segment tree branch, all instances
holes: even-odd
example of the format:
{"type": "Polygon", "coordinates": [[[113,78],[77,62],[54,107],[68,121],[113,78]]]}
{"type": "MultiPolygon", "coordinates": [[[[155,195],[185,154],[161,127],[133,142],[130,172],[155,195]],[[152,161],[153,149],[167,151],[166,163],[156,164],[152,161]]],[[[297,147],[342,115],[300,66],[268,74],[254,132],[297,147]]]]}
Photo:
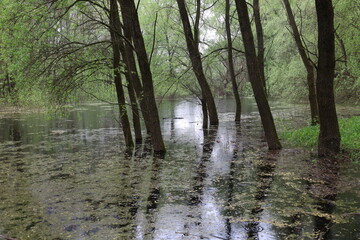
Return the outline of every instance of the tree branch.
{"type": "Polygon", "coordinates": [[[155,49],[156,35],[156,30],[158,17],[158,13],[156,13],[154,25],[153,30],[153,36],[152,47],[151,52],[149,58],[149,65],[151,65],[151,63],[153,55],[155,49]]]}

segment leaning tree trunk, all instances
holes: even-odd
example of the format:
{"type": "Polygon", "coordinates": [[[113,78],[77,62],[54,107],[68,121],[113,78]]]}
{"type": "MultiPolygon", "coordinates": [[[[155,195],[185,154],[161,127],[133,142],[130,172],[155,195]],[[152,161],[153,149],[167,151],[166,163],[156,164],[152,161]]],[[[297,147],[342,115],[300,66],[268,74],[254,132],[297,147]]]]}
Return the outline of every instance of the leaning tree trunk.
{"type": "MultiPolygon", "coordinates": [[[[147,106],[146,105],[146,101],[144,97],[143,91],[143,87],[139,76],[136,64],[132,42],[132,37],[133,33],[132,26],[132,20],[128,17],[129,13],[124,8],[120,9],[122,15],[123,25],[123,31],[124,37],[126,41],[123,39],[125,49],[125,53],[122,53],[125,64],[125,69],[129,74],[131,78],[136,95],[139,102],[145,125],[148,133],[150,133],[150,123],[147,106]]],[[[117,1],[120,3],[120,0],[117,1]]]]}
{"type": "Polygon", "coordinates": [[[121,123],[125,139],[126,145],[128,147],[133,147],[134,145],[132,138],[131,130],[126,107],[124,92],[122,85],[120,69],[120,45],[119,36],[115,33],[119,30],[120,24],[118,13],[117,4],[116,0],[110,0],[110,29],[109,29],[111,37],[113,56],[114,81],[116,88],[117,96],[119,107],[121,123]]]}
{"type": "Polygon", "coordinates": [[[267,91],[265,77],[265,56],[264,37],[263,30],[261,21],[259,0],[253,0],[254,20],[256,29],[257,43],[257,50],[258,48],[257,57],[259,67],[259,71],[261,82],[263,86],[265,93],[267,96],[267,91]]]}
{"type": "Polygon", "coordinates": [[[210,125],[216,125],[219,123],[218,116],[214,99],[209,85],[206,79],[203,68],[200,53],[198,47],[198,42],[195,40],[199,37],[194,38],[189,20],[188,15],[186,8],[185,1],[183,0],[177,0],[177,1],[182,22],[188,50],[190,57],[193,69],[201,89],[202,94],[202,98],[206,103],[209,115],[210,125]]]}
{"type": "MultiPolygon", "coordinates": [[[[120,41],[120,52],[122,56],[122,61],[125,65],[125,69],[124,74],[127,81],[127,87],[132,109],[132,117],[134,129],[135,137],[135,141],[136,143],[140,143],[142,142],[142,138],[141,127],[139,109],[135,92],[134,88],[133,83],[132,73],[129,70],[129,64],[127,60],[127,53],[125,47],[125,45],[123,39],[119,39],[120,41]]],[[[118,13],[117,11],[117,16],[120,23],[120,18],[118,13]]],[[[122,33],[121,29],[118,29],[120,32],[117,33],[121,35],[122,33]]]]}
{"type": "MultiPolygon", "coordinates": [[[[132,115],[133,127],[134,125],[135,141],[136,143],[140,143],[142,142],[142,138],[140,118],[138,105],[134,90],[132,76],[131,78],[131,73],[128,69],[128,67],[125,68],[124,74],[126,78],[127,82],[127,86],[129,97],[131,103],[132,115]]],[[[114,16],[114,20],[116,25],[114,30],[115,30],[114,34],[116,34],[117,40],[119,45],[119,49],[122,56],[122,62],[126,65],[124,66],[128,66],[126,60],[126,52],[125,48],[124,41],[122,38],[123,34],[122,34],[120,17],[119,13],[119,9],[116,0],[111,5],[114,10],[110,9],[112,10],[112,15],[114,16]]]]}
{"type": "Polygon", "coordinates": [[[232,86],[232,88],[235,100],[236,105],[235,118],[235,122],[240,122],[241,116],[241,103],[239,94],[238,90],[238,86],[236,80],[234,66],[233,60],[232,43],[231,31],[230,22],[230,0],[226,0],[225,18],[226,32],[227,36],[228,54],[228,59],[230,75],[232,86]]]}
{"type": "MultiPolygon", "coordinates": [[[[141,127],[140,114],[136,96],[130,72],[129,73],[126,69],[124,74],[126,78],[127,82],[127,86],[129,97],[131,103],[132,111],[133,114],[132,115],[134,130],[135,136],[135,141],[138,145],[138,143],[142,143],[142,136],[141,127]]],[[[125,62],[124,58],[123,57],[123,62],[125,62]]]]}
{"type": "Polygon", "coordinates": [[[148,113],[150,133],[153,147],[155,152],[160,154],[166,152],[161,131],[160,122],[158,112],[154,91],[152,75],[143,37],[134,0],[119,0],[122,9],[122,13],[125,14],[124,18],[129,18],[132,22],[133,43],[136,50],[137,57],[142,79],[144,99],[146,101],[146,105],[148,113]]]}
{"type": "Polygon", "coordinates": [[[281,149],[281,145],[279,141],[274,122],[270,108],[261,80],[260,74],[255,47],[254,40],[251,28],[250,21],[248,13],[247,4],[245,0],[235,0],[242,35],[244,44],[248,73],[249,77],[257,104],[259,111],[263,127],[264,127],[265,135],[269,149],[273,150],[277,149],[281,149]]]}
{"type": "Polygon", "coordinates": [[[288,20],[292,30],[294,39],[298,49],[300,55],[307,72],[307,82],[309,95],[308,96],[309,101],[310,105],[311,115],[311,124],[315,126],[318,122],[319,115],[318,110],[318,106],[316,96],[315,74],[313,65],[309,57],[306,53],[299,31],[297,27],[293,13],[290,4],[288,0],[283,0],[285,8],[287,12],[288,20]]]}
{"type": "Polygon", "coordinates": [[[329,156],[338,153],[340,150],[340,142],[341,140],[336,110],[333,85],[335,65],[335,54],[334,15],[332,1],[330,0],[315,0],[318,26],[318,47],[319,55],[317,81],[317,97],[319,109],[320,131],[318,142],[318,156],[329,156]]]}

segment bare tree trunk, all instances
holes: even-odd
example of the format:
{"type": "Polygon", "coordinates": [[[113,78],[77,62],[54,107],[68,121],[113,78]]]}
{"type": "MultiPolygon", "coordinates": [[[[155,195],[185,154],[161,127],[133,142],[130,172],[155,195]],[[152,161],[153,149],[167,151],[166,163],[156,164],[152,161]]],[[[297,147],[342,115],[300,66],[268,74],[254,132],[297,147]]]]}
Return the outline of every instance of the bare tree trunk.
{"type": "Polygon", "coordinates": [[[127,71],[125,71],[125,76],[128,84],[127,87],[132,109],[132,116],[134,129],[135,137],[135,142],[138,143],[142,143],[142,134],[141,129],[140,116],[139,109],[136,96],[135,93],[131,76],[131,73],[127,71]]]}
{"type": "Polygon", "coordinates": [[[257,58],[259,66],[260,78],[266,95],[267,95],[267,91],[265,77],[265,64],[264,66],[265,59],[264,55],[265,51],[264,42],[264,37],[262,25],[261,21],[260,10],[259,0],[253,0],[254,20],[256,29],[257,41],[257,47],[258,51],[257,54],[257,58]]]}
{"type": "Polygon", "coordinates": [[[230,0],[226,0],[225,19],[227,37],[228,49],[228,59],[229,69],[232,86],[233,93],[234,95],[236,105],[235,118],[235,122],[240,122],[241,116],[241,103],[239,94],[238,89],[238,85],[237,85],[235,73],[233,60],[232,45],[231,29],[230,24],[230,0]]]}
{"type": "Polygon", "coordinates": [[[317,82],[317,96],[319,108],[320,128],[320,132],[318,142],[318,156],[330,156],[339,152],[340,150],[340,142],[341,140],[336,110],[333,85],[335,66],[335,54],[334,15],[332,1],[330,0],[315,0],[318,26],[318,42],[319,56],[317,82]]]}
{"type": "Polygon", "coordinates": [[[208,127],[208,123],[209,119],[208,118],[207,107],[206,102],[202,99],[200,99],[202,108],[203,118],[203,129],[207,129],[208,127]]]}
{"type": "Polygon", "coordinates": [[[307,82],[309,95],[308,96],[309,101],[310,105],[311,115],[311,124],[313,125],[317,125],[319,116],[318,109],[317,101],[316,97],[316,93],[315,76],[314,67],[309,57],[306,52],[298,29],[295,20],[291,7],[288,0],[283,0],[285,8],[287,12],[288,20],[292,30],[294,39],[298,49],[300,55],[307,72],[307,82]]]}
{"type": "MultiPolygon", "coordinates": [[[[124,40],[125,53],[122,53],[123,57],[125,61],[126,71],[129,72],[134,88],[137,98],[139,101],[141,112],[143,116],[145,125],[148,133],[150,133],[150,122],[148,114],[148,110],[146,106],[146,101],[144,97],[143,91],[143,87],[140,79],[138,73],[135,56],[134,55],[133,46],[131,45],[132,41],[132,20],[128,16],[129,12],[123,12],[125,11],[122,7],[121,10],[123,22],[123,31],[126,41],[124,40]]],[[[118,1],[120,4],[120,0],[118,1]]]]}
{"type": "Polygon", "coordinates": [[[132,138],[131,130],[126,107],[124,92],[122,86],[121,76],[120,71],[120,44],[119,37],[116,33],[120,26],[120,21],[118,13],[118,9],[116,0],[110,0],[110,27],[109,32],[110,30],[112,44],[113,54],[114,81],[116,88],[118,102],[121,122],[122,127],[127,148],[128,147],[133,147],[134,145],[132,138]]]}
{"type": "Polygon", "coordinates": [[[200,25],[201,9],[201,0],[196,0],[197,4],[196,9],[196,13],[194,27],[194,41],[197,46],[199,45],[200,41],[200,31],[199,27],[200,25]]]}
{"type": "MultiPolygon", "coordinates": [[[[124,40],[119,38],[119,44],[120,52],[122,56],[122,61],[125,65],[125,69],[124,74],[127,81],[127,87],[130,100],[132,109],[133,122],[135,137],[135,141],[136,143],[140,143],[142,142],[142,138],[141,127],[139,109],[134,89],[133,82],[132,74],[130,70],[129,63],[127,60],[127,53],[125,47],[124,40]]],[[[118,34],[122,35],[122,31],[119,27],[117,34],[118,34]]],[[[117,15],[118,18],[120,23],[120,18],[118,12],[117,15]]]]}
{"type": "Polygon", "coordinates": [[[207,106],[210,121],[210,125],[216,125],[219,123],[218,116],[214,99],[208,83],[205,76],[203,69],[200,53],[198,47],[198,42],[196,42],[197,37],[194,38],[191,28],[184,0],[177,0],[177,1],[182,22],[188,50],[190,57],[193,69],[201,89],[202,94],[202,98],[205,102],[207,106]]]}
{"type": "Polygon", "coordinates": [[[148,113],[149,121],[149,125],[152,143],[155,152],[159,154],[166,152],[165,147],[162,136],[157,106],[155,99],[153,84],[152,74],[150,69],[150,65],[148,59],[139,21],[135,4],[133,0],[119,0],[123,15],[123,18],[127,18],[132,21],[133,41],[137,56],[139,66],[142,78],[143,92],[146,105],[148,113]]]}
{"type": "Polygon", "coordinates": [[[270,108],[261,81],[260,73],[256,54],[254,40],[251,28],[246,1],[244,0],[235,0],[242,35],[244,44],[248,72],[250,80],[259,111],[263,127],[264,127],[265,135],[269,149],[273,150],[277,149],[281,149],[281,145],[278,138],[274,122],[270,108]]]}

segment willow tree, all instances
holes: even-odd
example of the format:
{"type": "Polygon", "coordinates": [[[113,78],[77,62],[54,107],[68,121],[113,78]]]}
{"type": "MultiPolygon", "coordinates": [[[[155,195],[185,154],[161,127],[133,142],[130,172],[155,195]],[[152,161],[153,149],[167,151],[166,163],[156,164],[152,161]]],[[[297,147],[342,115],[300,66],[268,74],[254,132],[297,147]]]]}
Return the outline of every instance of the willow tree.
{"type": "Polygon", "coordinates": [[[231,36],[230,15],[230,0],[226,0],[225,15],[225,21],[227,40],[228,60],[230,76],[232,85],[232,88],[235,100],[236,105],[235,116],[235,122],[240,122],[241,116],[241,102],[238,90],[238,85],[236,81],[235,71],[234,67],[233,56],[232,37],[231,36]]]}
{"type": "Polygon", "coordinates": [[[281,145],[277,134],[273,118],[267,98],[261,80],[260,71],[257,57],[255,47],[254,39],[251,27],[248,11],[247,4],[245,0],[235,0],[236,4],[236,8],[237,12],[244,45],[247,66],[249,78],[254,94],[256,102],[258,107],[268,146],[270,150],[280,149],[281,145]]]}
{"type": "Polygon", "coordinates": [[[132,22],[132,27],[131,31],[133,43],[136,50],[137,58],[142,80],[143,92],[143,97],[145,100],[146,108],[148,116],[150,134],[154,151],[157,153],[163,153],[166,151],[162,136],[158,112],[157,106],[155,98],[152,75],[143,37],[139,21],[137,10],[135,5],[134,0],[117,0],[120,4],[122,15],[123,13],[123,18],[127,18],[128,20],[132,22]]]}
{"type": "Polygon", "coordinates": [[[318,28],[318,51],[319,55],[317,77],[316,87],[317,91],[317,97],[319,109],[320,131],[318,141],[318,156],[329,156],[338,153],[340,150],[340,142],[341,140],[335,104],[333,81],[334,83],[335,61],[335,40],[334,17],[333,5],[331,0],[315,0],[318,28]]]}
{"type": "MultiPolygon", "coordinates": [[[[122,62],[125,66],[125,70],[123,72],[127,81],[127,85],[128,93],[131,105],[132,113],[133,127],[134,125],[135,142],[138,143],[142,143],[143,138],[142,137],[141,124],[139,106],[138,108],[138,103],[136,95],[134,88],[134,85],[132,75],[128,68],[126,64],[126,53],[125,46],[123,41],[121,41],[120,44],[120,52],[122,56],[122,62]]],[[[144,120],[146,126],[148,126],[148,121],[144,120]]]]}
{"type": "Polygon", "coordinates": [[[257,59],[259,67],[259,71],[260,79],[264,89],[265,93],[266,95],[267,93],[265,74],[265,53],[264,40],[264,36],[262,24],[261,20],[260,7],[259,0],[253,0],[253,5],[254,19],[256,32],[257,46],[257,59]]]}
{"type": "Polygon", "coordinates": [[[216,125],[219,123],[218,116],[215,103],[214,98],[209,85],[205,76],[200,53],[199,48],[199,30],[200,8],[201,0],[197,0],[197,8],[195,24],[193,33],[190,23],[186,7],[185,0],[177,0],[177,2],[185,36],[187,47],[192,65],[193,70],[201,89],[202,101],[204,118],[207,113],[204,111],[207,110],[209,117],[210,125],[216,125]],[[205,103],[206,108],[204,106],[205,103]]]}
{"type": "Polygon", "coordinates": [[[292,34],[296,44],[299,53],[303,63],[307,72],[308,97],[310,105],[311,117],[311,124],[314,125],[318,123],[319,116],[317,102],[316,95],[315,76],[314,65],[311,60],[309,55],[307,54],[306,49],[301,38],[301,36],[296,23],[295,18],[288,0],[283,0],[285,8],[287,13],[288,19],[289,24],[292,30],[292,34]]]}
{"type": "Polygon", "coordinates": [[[144,122],[148,133],[150,133],[150,122],[148,110],[146,104],[146,100],[144,96],[143,86],[141,82],[136,64],[136,59],[134,55],[134,48],[132,38],[133,40],[133,26],[131,18],[128,17],[128,13],[127,8],[122,7],[121,10],[123,29],[123,37],[122,41],[124,47],[119,50],[122,52],[123,60],[125,67],[126,76],[129,78],[129,84],[132,84],[133,87],[140,106],[141,112],[143,116],[144,122]]]}
{"type": "Polygon", "coordinates": [[[127,112],[125,99],[120,70],[120,59],[121,61],[120,52],[120,38],[118,34],[121,27],[119,15],[118,8],[116,0],[110,0],[110,11],[109,15],[110,21],[110,25],[109,29],[111,37],[111,41],[113,53],[113,61],[114,81],[116,89],[117,97],[119,106],[120,118],[126,144],[127,147],[133,147],[134,143],[133,144],[131,129],[129,121],[127,112]]]}

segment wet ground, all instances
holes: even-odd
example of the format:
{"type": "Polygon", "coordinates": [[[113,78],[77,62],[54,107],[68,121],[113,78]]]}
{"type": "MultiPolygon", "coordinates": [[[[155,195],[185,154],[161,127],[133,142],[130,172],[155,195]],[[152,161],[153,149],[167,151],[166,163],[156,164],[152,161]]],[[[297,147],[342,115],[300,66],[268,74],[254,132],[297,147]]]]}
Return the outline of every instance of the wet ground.
{"type": "MultiPolygon", "coordinates": [[[[200,106],[190,101],[163,101],[160,106],[163,132],[168,152],[164,158],[154,158],[147,143],[138,146],[132,154],[125,154],[122,134],[118,127],[116,108],[107,105],[95,104],[85,105],[75,109],[62,118],[50,119],[45,113],[7,114],[0,116],[0,235],[22,240],[53,239],[140,239],[172,240],[223,239],[231,240],[240,239],[360,239],[360,164],[339,159],[336,163],[326,159],[320,160],[306,150],[286,148],[280,151],[268,152],[254,102],[250,99],[244,99],[242,123],[238,126],[233,123],[232,102],[222,100],[218,102],[221,122],[219,127],[206,131],[202,130],[200,106]]],[[[306,108],[272,103],[275,117],[306,125],[306,108]]]]}

